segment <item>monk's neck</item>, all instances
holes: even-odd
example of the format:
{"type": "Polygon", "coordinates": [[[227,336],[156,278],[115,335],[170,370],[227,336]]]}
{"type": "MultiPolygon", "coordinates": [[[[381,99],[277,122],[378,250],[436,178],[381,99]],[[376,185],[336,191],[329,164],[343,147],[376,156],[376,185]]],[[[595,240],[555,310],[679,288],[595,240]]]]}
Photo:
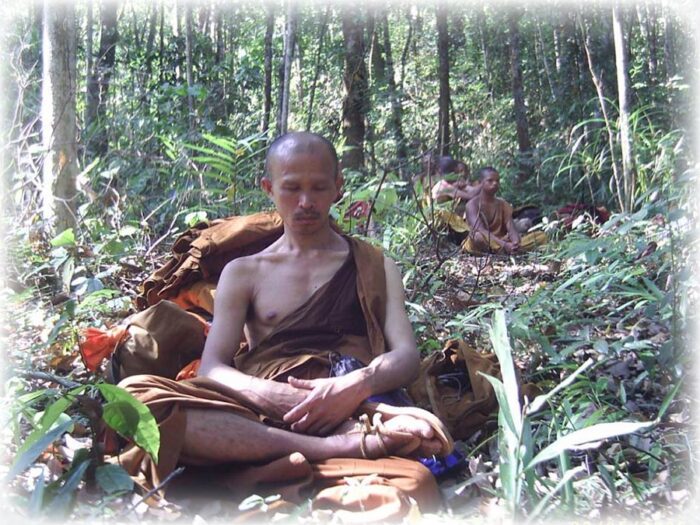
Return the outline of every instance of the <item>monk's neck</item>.
{"type": "Polygon", "coordinates": [[[279,241],[281,246],[285,251],[301,253],[322,250],[335,250],[344,248],[346,244],[341,236],[328,227],[312,234],[305,235],[285,230],[284,234],[279,241]]]}
{"type": "Polygon", "coordinates": [[[495,194],[488,194],[483,192],[483,189],[480,198],[481,202],[483,202],[489,204],[496,203],[497,199],[495,194]]]}

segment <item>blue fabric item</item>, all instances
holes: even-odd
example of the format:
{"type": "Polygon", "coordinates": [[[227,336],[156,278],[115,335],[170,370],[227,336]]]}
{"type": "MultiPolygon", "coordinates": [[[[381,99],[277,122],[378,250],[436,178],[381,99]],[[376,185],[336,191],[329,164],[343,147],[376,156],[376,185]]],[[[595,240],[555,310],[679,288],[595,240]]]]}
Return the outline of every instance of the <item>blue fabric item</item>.
{"type": "MultiPolygon", "coordinates": [[[[418,461],[428,468],[436,478],[444,477],[450,474],[455,473],[466,466],[465,456],[456,449],[445,457],[418,458],[418,461]]],[[[331,362],[330,376],[335,377],[341,376],[365,366],[359,360],[351,356],[347,356],[331,354],[330,358],[331,362]]],[[[366,400],[370,402],[379,402],[388,404],[394,406],[414,406],[414,404],[404,389],[397,389],[392,391],[372,396],[366,400]]]]}

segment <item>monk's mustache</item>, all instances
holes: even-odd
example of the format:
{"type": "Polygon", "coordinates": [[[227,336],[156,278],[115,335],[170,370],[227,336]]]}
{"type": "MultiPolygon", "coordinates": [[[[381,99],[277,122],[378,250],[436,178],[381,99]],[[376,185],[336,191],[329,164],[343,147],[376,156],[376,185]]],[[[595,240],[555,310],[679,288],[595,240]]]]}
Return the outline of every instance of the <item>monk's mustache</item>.
{"type": "Polygon", "coordinates": [[[298,213],[293,216],[294,219],[297,220],[316,219],[320,217],[320,214],[316,212],[308,213],[298,213]]]}

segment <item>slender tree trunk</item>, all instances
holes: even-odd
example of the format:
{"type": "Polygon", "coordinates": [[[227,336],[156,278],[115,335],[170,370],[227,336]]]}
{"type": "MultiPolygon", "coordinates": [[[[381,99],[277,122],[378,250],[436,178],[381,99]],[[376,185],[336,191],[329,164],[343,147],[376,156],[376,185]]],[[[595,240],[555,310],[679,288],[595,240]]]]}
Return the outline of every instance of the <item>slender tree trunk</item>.
{"type": "Polygon", "coordinates": [[[399,87],[401,91],[403,91],[405,78],[405,74],[406,66],[408,58],[408,54],[410,50],[413,38],[413,20],[409,10],[406,14],[408,29],[406,39],[401,56],[400,79],[399,87]]]}
{"type": "Polygon", "coordinates": [[[264,74],[263,113],[261,125],[261,132],[266,134],[268,132],[272,105],[272,41],[274,29],[275,14],[272,6],[268,4],[267,9],[266,26],[266,30],[264,42],[264,74]]]}
{"type": "Polygon", "coordinates": [[[402,129],[402,108],[396,86],[393,58],[389,30],[388,17],[385,9],[382,14],[382,26],[384,46],[386,57],[386,66],[387,86],[391,104],[391,126],[396,145],[396,152],[398,160],[399,174],[402,179],[408,179],[405,164],[408,154],[402,129]]]}
{"type": "Polygon", "coordinates": [[[540,21],[538,18],[537,23],[537,39],[542,55],[542,59],[546,77],[553,103],[556,104],[558,100],[558,95],[557,97],[558,90],[555,86],[552,73],[547,54],[548,50],[544,40],[540,21]]]}
{"type": "Polygon", "coordinates": [[[77,168],[76,82],[77,75],[75,6],[70,2],[61,3],[44,0],[44,14],[42,64],[42,137],[46,155],[43,166],[42,213],[50,230],[59,232],[76,225],[75,215],[77,192],[76,184],[77,168]]]}
{"type": "Polygon", "coordinates": [[[449,36],[447,24],[447,7],[444,0],[437,3],[436,13],[438,64],[439,93],[438,108],[438,150],[441,155],[449,155],[450,149],[450,94],[449,71],[449,36]]]}
{"type": "Polygon", "coordinates": [[[297,8],[296,3],[292,0],[288,0],[287,5],[287,20],[286,24],[284,45],[283,76],[281,86],[281,97],[278,118],[278,133],[283,134],[287,132],[288,122],[290,91],[292,62],[293,64],[296,34],[297,8]]]}
{"type": "Polygon", "coordinates": [[[150,6],[151,11],[150,12],[149,26],[146,47],[146,54],[145,58],[146,62],[145,72],[142,83],[143,88],[147,88],[152,72],[152,66],[154,55],[155,36],[157,31],[158,7],[154,2],[150,6]]]}
{"type": "Polygon", "coordinates": [[[521,48],[519,27],[520,13],[514,11],[509,14],[509,34],[510,60],[516,129],[519,153],[519,167],[521,171],[521,176],[530,176],[533,168],[532,155],[523,85],[521,58],[521,48]]]}
{"type": "Polygon", "coordinates": [[[193,31],[192,6],[189,2],[185,8],[185,31],[186,67],[187,96],[188,116],[188,124],[190,132],[194,131],[195,127],[195,121],[194,100],[192,92],[193,84],[193,31]]]}
{"type": "Polygon", "coordinates": [[[626,40],[622,25],[622,13],[619,3],[614,3],[612,11],[617,76],[618,96],[620,111],[620,132],[623,177],[623,185],[624,195],[622,200],[624,204],[622,212],[630,212],[634,208],[636,181],[636,171],[633,154],[633,141],[629,122],[631,101],[628,56],[626,52],[626,40]]]}
{"type": "Polygon", "coordinates": [[[343,80],[345,91],[343,100],[342,121],[343,134],[347,148],[342,155],[342,167],[351,170],[360,170],[364,163],[365,122],[367,93],[367,70],[364,58],[363,25],[359,11],[345,4],[342,9],[342,30],[344,38],[345,55],[343,80]]]}
{"type": "Polygon", "coordinates": [[[483,10],[479,9],[476,13],[477,26],[479,35],[479,41],[483,63],[484,78],[489,95],[489,98],[493,101],[494,94],[493,90],[491,58],[490,48],[487,41],[485,16],[483,10]]]}
{"type": "Polygon", "coordinates": [[[111,77],[114,69],[118,37],[117,24],[117,14],[118,4],[114,2],[103,2],[100,7],[101,30],[100,35],[100,49],[88,85],[86,114],[87,112],[86,127],[94,133],[89,149],[96,155],[103,156],[108,152],[108,138],[106,130],[106,118],[108,98],[111,77]]]}
{"type": "Polygon", "coordinates": [[[215,45],[216,47],[215,62],[217,65],[223,63],[224,53],[224,30],[223,15],[221,6],[217,6],[215,12],[216,21],[215,36],[215,45]]]}
{"type": "Polygon", "coordinates": [[[582,30],[585,36],[584,45],[589,70],[595,87],[606,128],[608,139],[608,145],[610,152],[612,174],[616,189],[615,195],[621,208],[623,208],[622,193],[623,192],[615,150],[615,137],[607,110],[607,105],[603,82],[600,73],[597,69],[592,57],[590,29],[588,22],[584,20],[582,30]]]}
{"type": "Polygon", "coordinates": [[[664,60],[666,76],[669,79],[675,76],[677,71],[676,64],[676,53],[674,39],[675,41],[674,33],[675,33],[670,11],[668,7],[666,7],[663,21],[664,25],[664,60]]]}
{"type": "Polygon", "coordinates": [[[323,47],[330,11],[330,7],[326,6],[324,13],[319,25],[317,51],[315,59],[315,65],[314,76],[310,88],[309,102],[307,114],[306,130],[310,132],[313,116],[316,89],[321,67],[321,60],[323,52],[323,47]]]}
{"type": "Polygon", "coordinates": [[[376,5],[369,7],[367,30],[370,41],[370,52],[371,76],[370,83],[380,85],[386,81],[385,62],[382,39],[380,35],[381,30],[378,26],[377,21],[377,14],[378,10],[376,5]]]}
{"type": "Polygon", "coordinates": [[[161,0],[159,7],[160,12],[159,31],[159,53],[158,57],[159,65],[159,83],[162,85],[164,81],[164,73],[165,69],[164,65],[165,53],[165,39],[164,35],[165,21],[165,17],[163,0],[161,0]]]}
{"type": "Polygon", "coordinates": [[[85,72],[86,84],[86,102],[83,116],[85,130],[89,127],[91,123],[89,119],[93,116],[89,114],[87,101],[88,97],[87,93],[95,90],[93,85],[94,79],[92,74],[94,65],[93,36],[94,15],[93,14],[93,0],[88,0],[87,5],[86,41],[86,68],[85,72]]]}

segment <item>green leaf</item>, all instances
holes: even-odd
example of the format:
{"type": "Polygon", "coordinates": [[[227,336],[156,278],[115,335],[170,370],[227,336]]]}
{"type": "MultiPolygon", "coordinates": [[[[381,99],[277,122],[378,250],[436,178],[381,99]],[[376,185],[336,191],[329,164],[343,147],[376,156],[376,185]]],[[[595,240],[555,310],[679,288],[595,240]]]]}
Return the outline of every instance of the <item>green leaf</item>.
{"type": "MultiPolygon", "coordinates": [[[[18,456],[22,455],[40,439],[50,431],[61,414],[63,414],[67,408],[71,406],[74,400],[74,396],[79,394],[85,390],[86,386],[80,386],[68,392],[65,396],[60,398],[53,403],[44,411],[38,426],[27,436],[24,443],[20,446],[17,452],[18,456]]],[[[73,425],[72,420],[63,422],[62,424],[67,424],[67,431],[71,431],[73,425]]]]}
{"type": "Polygon", "coordinates": [[[106,464],[97,468],[95,474],[96,480],[105,493],[110,494],[118,492],[129,492],[133,490],[134,482],[127,472],[120,465],[110,464],[106,464]]]}
{"type": "Polygon", "coordinates": [[[5,478],[8,482],[32,465],[35,461],[51,443],[59,437],[71,427],[73,423],[72,420],[62,424],[55,428],[48,431],[44,434],[22,453],[18,455],[8,472],[5,478]]]}
{"type": "Polygon", "coordinates": [[[656,420],[649,422],[621,422],[603,423],[580,429],[558,439],[544,449],[527,465],[526,469],[531,468],[540,463],[556,457],[562,452],[566,450],[575,450],[581,448],[592,448],[598,446],[600,441],[614,437],[631,433],[650,428],[658,423],[656,420]]]}
{"type": "Polygon", "coordinates": [[[514,420],[510,411],[505,388],[502,382],[496,378],[479,371],[477,373],[486,378],[493,387],[499,406],[499,415],[503,415],[505,421],[507,426],[505,430],[509,430],[512,435],[519,436],[519,427],[516,428],[514,420]]]}
{"type": "Polygon", "coordinates": [[[65,517],[68,513],[73,503],[76,490],[91,462],[90,457],[84,457],[79,464],[72,466],[71,470],[66,474],[63,484],[56,490],[51,502],[46,508],[46,514],[55,517],[65,517]]]}
{"type": "Polygon", "coordinates": [[[108,425],[119,433],[123,435],[131,436],[135,434],[139,423],[140,418],[137,409],[128,402],[124,401],[113,401],[106,403],[103,407],[103,418],[108,425]]]}
{"type": "Polygon", "coordinates": [[[50,241],[50,244],[55,247],[70,246],[75,245],[75,236],[74,232],[72,228],[68,228],[60,233],[50,241]]]}
{"type": "Polygon", "coordinates": [[[133,441],[150,455],[154,462],[158,463],[158,455],[160,443],[160,432],[154,417],[147,407],[124,389],[117,386],[102,383],[96,386],[108,402],[103,415],[107,424],[117,432],[133,441]],[[133,409],[139,417],[134,427],[132,424],[134,420],[130,413],[133,409]],[[129,409],[124,408],[128,405],[129,409]]]}
{"type": "Polygon", "coordinates": [[[504,311],[499,309],[494,312],[493,317],[492,324],[489,329],[489,334],[491,342],[499,362],[503,384],[507,401],[509,415],[519,437],[522,426],[522,411],[520,403],[519,388],[512,357],[512,353],[508,337],[504,311]]]}
{"type": "Polygon", "coordinates": [[[39,474],[38,478],[36,479],[35,486],[28,505],[28,514],[34,517],[38,516],[43,505],[45,490],[45,476],[43,468],[39,474]]]}

